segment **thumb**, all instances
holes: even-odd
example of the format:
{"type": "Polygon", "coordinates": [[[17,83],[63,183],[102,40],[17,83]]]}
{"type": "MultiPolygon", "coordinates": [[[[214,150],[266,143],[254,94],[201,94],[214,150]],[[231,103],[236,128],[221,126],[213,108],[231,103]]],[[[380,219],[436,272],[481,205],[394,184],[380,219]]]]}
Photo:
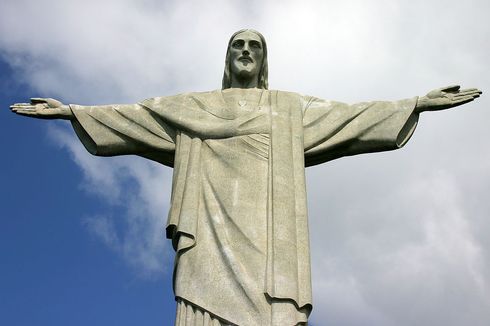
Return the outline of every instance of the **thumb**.
{"type": "Polygon", "coordinates": [[[49,107],[53,108],[57,108],[58,107],[63,106],[63,103],[55,99],[49,98],[45,98],[46,102],[49,106],[49,107]]]}
{"type": "Polygon", "coordinates": [[[441,88],[441,91],[448,92],[456,92],[460,89],[460,85],[452,85],[448,86],[441,88]]]}
{"type": "Polygon", "coordinates": [[[30,100],[31,104],[35,105],[38,104],[46,104],[51,108],[55,108],[59,107],[63,105],[63,103],[59,101],[52,98],[31,98],[30,100]]]}
{"type": "Polygon", "coordinates": [[[30,101],[30,103],[34,105],[36,104],[40,104],[47,103],[47,99],[45,98],[31,98],[30,101]]]}

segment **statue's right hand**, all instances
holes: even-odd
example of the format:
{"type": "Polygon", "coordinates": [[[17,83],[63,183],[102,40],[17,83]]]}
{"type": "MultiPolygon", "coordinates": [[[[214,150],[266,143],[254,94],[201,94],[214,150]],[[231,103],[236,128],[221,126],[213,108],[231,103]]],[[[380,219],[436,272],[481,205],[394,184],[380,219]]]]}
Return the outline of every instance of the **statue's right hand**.
{"type": "Polygon", "coordinates": [[[30,117],[42,119],[62,119],[69,120],[73,119],[73,114],[69,106],[65,105],[59,101],[51,98],[31,98],[29,103],[17,103],[10,106],[11,111],[17,114],[30,117]]]}

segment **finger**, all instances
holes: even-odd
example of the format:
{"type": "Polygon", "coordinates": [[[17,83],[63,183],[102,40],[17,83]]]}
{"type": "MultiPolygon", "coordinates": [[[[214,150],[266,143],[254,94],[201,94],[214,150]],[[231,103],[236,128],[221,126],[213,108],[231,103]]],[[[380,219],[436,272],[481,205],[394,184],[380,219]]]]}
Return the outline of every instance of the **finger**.
{"type": "Polygon", "coordinates": [[[19,115],[26,116],[36,116],[37,114],[35,110],[15,110],[17,111],[12,111],[15,113],[19,115]]]}
{"type": "Polygon", "coordinates": [[[460,86],[458,85],[449,85],[451,86],[447,86],[443,88],[441,88],[441,91],[448,92],[457,92],[460,88],[460,86]]]}
{"type": "Polygon", "coordinates": [[[29,110],[35,110],[46,109],[48,105],[44,104],[37,104],[33,105],[31,104],[19,105],[15,104],[10,107],[11,110],[20,110],[24,109],[29,110]]]}
{"type": "Polygon", "coordinates": [[[21,108],[13,108],[13,110],[18,111],[25,111],[29,112],[33,111],[37,111],[35,107],[23,107],[21,108]]]}
{"type": "Polygon", "coordinates": [[[14,103],[14,104],[10,106],[30,106],[33,104],[29,103],[14,103]]]}
{"type": "Polygon", "coordinates": [[[54,119],[58,119],[60,115],[57,115],[55,111],[54,113],[56,114],[46,114],[37,110],[21,109],[15,111],[13,112],[19,115],[33,118],[47,120],[54,119]]]}
{"type": "Polygon", "coordinates": [[[479,89],[475,88],[471,88],[469,89],[461,90],[462,92],[465,91],[473,91],[477,92],[481,94],[484,93],[479,89]]]}
{"type": "Polygon", "coordinates": [[[465,88],[467,89],[462,89],[458,92],[461,93],[476,92],[477,92],[481,91],[477,88],[465,88]]]}
{"type": "Polygon", "coordinates": [[[32,105],[33,104],[38,104],[47,103],[47,99],[43,98],[32,98],[30,100],[32,105]]]}
{"type": "Polygon", "coordinates": [[[26,110],[30,111],[35,110],[37,109],[33,106],[28,106],[30,107],[24,106],[10,106],[11,111],[15,111],[13,112],[20,110],[26,110]]]}
{"type": "Polygon", "coordinates": [[[12,105],[9,107],[14,108],[14,107],[17,108],[23,108],[34,107],[36,106],[28,103],[17,103],[12,105]]]}
{"type": "Polygon", "coordinates": [[[481,91],[475,90],[473,91],[459,92],[459,93],[452,95],[457,98],[458,97],[471,96],[475,96],[479,97],[481,93],[481,91]]]}
{"type": "Polygon", "coordinates": [[[457,100],[453,101],[452,105],[455,106],[461,105],[469,102],[473,101],[475,98],[471,96],[466,96],[468,97],[464,97],[457,100]]]}
{"type": "Polygon", "coordinates": [[[457,92],[460,93],[467,93],[472,92],[481,93],[481,91],[479,89],[475,88],[470,88],[466,89],[462,89],[457,92]]]}

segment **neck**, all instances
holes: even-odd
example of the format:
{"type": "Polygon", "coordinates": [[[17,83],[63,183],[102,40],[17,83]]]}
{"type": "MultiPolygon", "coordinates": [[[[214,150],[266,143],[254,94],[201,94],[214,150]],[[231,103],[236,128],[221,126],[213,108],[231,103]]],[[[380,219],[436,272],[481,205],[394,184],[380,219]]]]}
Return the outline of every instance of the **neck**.
{"type": "Polygon", "coordinates": [[[232,78],[231,83],[231,88],[246,88],[244,89],[251,88],[258,88],[258,82],[257,78],[247,79],[242,79],[232,78]]]}

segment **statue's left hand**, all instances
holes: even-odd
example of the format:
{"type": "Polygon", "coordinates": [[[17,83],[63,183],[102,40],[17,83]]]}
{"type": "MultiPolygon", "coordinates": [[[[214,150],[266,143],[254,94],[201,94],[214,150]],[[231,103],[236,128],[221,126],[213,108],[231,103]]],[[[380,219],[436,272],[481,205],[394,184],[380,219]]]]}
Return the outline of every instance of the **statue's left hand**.
{"type": "Polygon", "coordinates": [[[474,88],[461,90],[459,84],[450,86],[434,90],[430,92],[425,96],[419,97],[416,107],[416,112],[431,111],[443,110],[464,104],[470,102],[479,97],[482,92],[478,89],[474,88]]]}

